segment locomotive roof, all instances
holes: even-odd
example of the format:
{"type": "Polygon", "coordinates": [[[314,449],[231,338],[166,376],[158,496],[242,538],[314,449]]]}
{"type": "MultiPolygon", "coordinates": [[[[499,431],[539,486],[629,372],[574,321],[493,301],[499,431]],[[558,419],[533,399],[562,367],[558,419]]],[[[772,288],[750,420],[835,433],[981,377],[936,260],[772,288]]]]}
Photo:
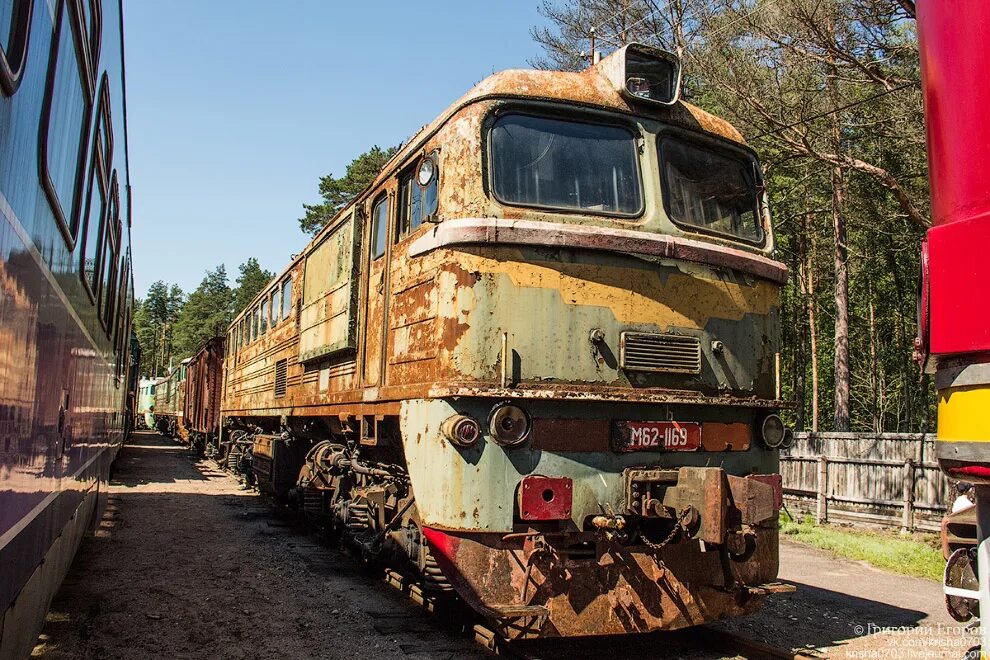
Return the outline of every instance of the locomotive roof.
{"type": "Polygon", "coordinates": [[[610,58],[619,56],[615,53],[594,66],[579,72],[514,69],[495,73],[482,80],[436,118],[413,135],[392,158],[366,190],[374,187],[394,173],[395,168],[420,148],[421,144],[463,108],[477,102],[499,99],[514,99],[563,103],[614,111],[638,117],[652,119],[679,127],[703,132],[745,146],[746,142],[741,134],[731,123],[683,100],[667,106],[637,103],[623,96],[604,72],[610,58]]]}

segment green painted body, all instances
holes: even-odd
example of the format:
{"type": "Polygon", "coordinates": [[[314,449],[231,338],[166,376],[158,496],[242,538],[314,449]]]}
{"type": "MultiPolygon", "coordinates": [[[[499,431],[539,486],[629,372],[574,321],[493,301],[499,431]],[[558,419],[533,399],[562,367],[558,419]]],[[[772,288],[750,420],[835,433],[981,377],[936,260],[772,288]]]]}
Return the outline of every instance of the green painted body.
{"type": "MultiPolygon", "coordinates": [[[[622,470],[629,467],[719,466],[734,475],[778,473],[779,466],[777,452],[755,446],[746,451],[730,452],[554,452],[535,449],[530,445],[507,449],[496,444],[488,434],[473,447],[460,450],[441,436],[440,425],[453,414],[465,414],[484,420],[494,400],[464,397],[458,400],[411,400],[403,402],[400,421],[406,459],[423,525],[441,529],[507,533],[514,530],[514,503],[520,480],[529,474],[573,478],[572,522],[579,531],[588,517],[609,510],[620,512],[624,509],[622,470]]],[[[705,406],[664,406],[637,404],[535,401],[522,403],[533,417],[596,420],[606,417],[629,420],[667,419],[668,414],[682,421],[753,421],[751,410],[705,406]]]]}

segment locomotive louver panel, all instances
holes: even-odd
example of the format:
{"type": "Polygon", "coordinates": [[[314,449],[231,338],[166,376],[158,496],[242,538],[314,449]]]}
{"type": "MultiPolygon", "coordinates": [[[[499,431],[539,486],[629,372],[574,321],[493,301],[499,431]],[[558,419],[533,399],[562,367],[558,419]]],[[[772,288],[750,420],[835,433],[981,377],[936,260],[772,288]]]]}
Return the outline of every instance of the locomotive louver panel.
{"type": "Polygon", "coordinates": [[[275,369],[275,374],[274,397],[282,397],[286,394],[287,376],[287,359],[283,359],[276,362],[275,369]]]}
{"type": "Polygon", "coordinates": [[[624,332],[621,336],[620,358],[622,368],[630,370],[677,373],[689,373],[696,374],[701,372],[701,346],[698,337],[678,335],[630,332],[624,332]]]}

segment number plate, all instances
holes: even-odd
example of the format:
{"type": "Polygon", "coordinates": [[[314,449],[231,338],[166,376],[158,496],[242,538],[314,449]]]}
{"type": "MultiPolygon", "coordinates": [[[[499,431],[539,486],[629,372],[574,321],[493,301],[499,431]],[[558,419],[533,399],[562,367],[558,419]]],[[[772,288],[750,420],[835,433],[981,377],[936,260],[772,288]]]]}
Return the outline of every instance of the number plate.
{"type": "Polygon", "coordinates": [[[694,422],[659,421],[622,421],[615,424],[615,450],[622,452],[649,451],[694,451],[701,447],[701,424],[694,422]]]}

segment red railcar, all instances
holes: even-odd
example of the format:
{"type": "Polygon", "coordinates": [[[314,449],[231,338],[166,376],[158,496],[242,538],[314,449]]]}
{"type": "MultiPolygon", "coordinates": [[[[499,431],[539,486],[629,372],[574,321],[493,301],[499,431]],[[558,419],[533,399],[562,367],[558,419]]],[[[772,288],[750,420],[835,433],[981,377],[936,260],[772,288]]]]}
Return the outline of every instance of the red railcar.
{"type": "MultiPolygon", "coordinates": [[[[937,455],[942,469],[949,475],[976,484],[977,552],[966,543],[952,554],[946,572],[946,594],[950,612],[962,621],[976,611],[975,600],[983,611],[990,611],[990,543],[986,542],[990,532],[990,309],[983,294],[990,283],[990,260],[985,253],[990,242],[990,173],[984,164],[990,141],[990,69],[986,65],[986,35],[990,29],[990,4],[983,0],[956,0],[952,2],[927,1],[916,3],[923,80],[929,157],[933,224],[923,245],[923,276],[919,323],[919,348],[935,375],[938,394],[937,455]],[[979,566],[979,595],[976,591],[975,565],[979,566]]],[[[982,626],[984,650],[990,640],[990,626],[982,626]]],[[[960,522],[962,514],[954,514],[953,521],[960,522]]]]}
{"type": "Polygon", "coordinates": [[[183,406],[183,416],[190,446],[201,451],[208,445],[208,441],[217,437],[219,430],[219,416],[225,347],[225,337],[217,337],[210,340],[192,357],[187,366],[185,383],[186,393],[183,406]]]}

